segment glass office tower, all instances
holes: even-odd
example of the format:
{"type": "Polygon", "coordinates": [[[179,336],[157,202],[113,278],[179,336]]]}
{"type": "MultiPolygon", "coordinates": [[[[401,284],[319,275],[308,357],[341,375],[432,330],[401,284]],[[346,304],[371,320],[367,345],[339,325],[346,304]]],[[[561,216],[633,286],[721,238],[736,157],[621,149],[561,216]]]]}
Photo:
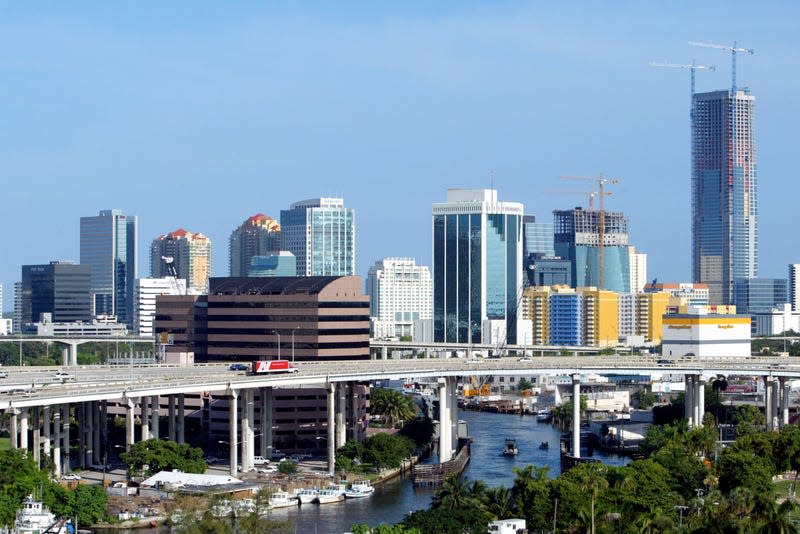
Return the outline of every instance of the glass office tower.
{"type": "Polygon", "coordinates": [[[523,207],[521,203],[497,202],[497,190],[479,190],[449,189],[447,195],[447,202],[433,205],[434,334],[434,342],[480,343],[483,321],[497,319],[506,320],[507,343],[514,344],[517,340],[517,314],[523,286],[522,273],[522,227],[523,207]]]}
{"type": "Polygon", "coordinates": [[[132,326],[133,312],[133,292],[138,270],[137,239],[137,216],[124,215],[120,210],[101,210],[98,216],[80,217],[80,265],[89,265],[91,273],[91,290],[94,296],[95,315],[115,315],[118,321],[132,326]]]}
{"type": "Polygon", "coordinates": [[[747,89],[737,91],[735,97],[728,90],[694,94],[693,99],[692,153],[693,166],[692,179],[692,257],[693,281],[708,284],[710,304],[731,304],[734,300],[734,281],[757,277],[757,192],[755,138],[753,125],[754,113],[754,98],[747,89]]]}
{"type": "Polygon", "coordinates": [[[353,208],[345,208],[342,198],[319,198],[301,201],[291,204],[289,210],[281,210],[280,223],[282,231],[282,250],[287,250],[296,256],[297,276],[343,276],[355,274],[355,216],[353,208]]]}

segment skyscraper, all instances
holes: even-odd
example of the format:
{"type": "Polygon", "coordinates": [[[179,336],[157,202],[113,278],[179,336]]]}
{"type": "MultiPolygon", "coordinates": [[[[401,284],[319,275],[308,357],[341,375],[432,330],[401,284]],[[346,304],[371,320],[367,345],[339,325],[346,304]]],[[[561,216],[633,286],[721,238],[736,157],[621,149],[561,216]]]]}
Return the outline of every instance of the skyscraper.
{"type": "Polygon", "coordinates": [[[261,213],[259,213],[250,217],[231,233],[229,241],[229,253],[230,277],[246,277],[250,268],[252,256],[267,256],[279,253],[281,244],[281,228],[279,222],[261,213]]]}
{"type": "Polygon", "coordinates": [[[383,258],[370,267],[366,283],[366,292],[370,298],[370,313],[374,338],[413,336],[415,321],[432,319],[432,281],[429,267],[417,265],[413,258],[383,258]]]}
{"type": "Polygon", "coordinates": [[[599,234],[600,212],[595,210],[585,210],[580,207],[570,210],[554,210],[554,247],[557,255],[572,262],[572,280],[571,287],[597,287],[623,293],[630,292],[630,265],[628,241],[628,220],[621,212],[604,212],[603,244],[603,281],[601,285],[599,234]]]}
{"type": "Polygon", "coordinates": [[[297,276],[340,276],[355,275],[355,216],[353,208],[345,208],[343,198],[318,198],[296,202],[290,205],[289,210],[281,210],[280,221],[282,233],[282,249],[290,251],[295,255],[297,264],[297,276]]]}
{"type": "Polygon", "coordinates": [[[749,279],[757,276],[757,192],[754,117],[755,98],[746,90],[736,90],[735,95],[727,90],[693,94],[692,161],[692,256],[693,281],[709,284],[709,299],[711,304],[732,304],[734,299],[734,282],[738,279],[749,279]]]}
{"type": "Polygon", "coordinates": [[[800,311],[800,264],[789,264],[789,276],[788,280],[789,290],[788,298],[791,305],[791,311],[800,311]]]}
{"type": "Polygon", "coordinates": [[[635,246],[629,246],[630,290],[631,293],[642,293],[647,282],[647,254],[636,251],[635,246]]]}
{"type": "Polygon", "coordinates": [[[448,189],[446,202],[433,205],[433,240],[434,342],[478,343],[482,341],[483,321],[506,320],[506,341],[513,345],[517,340],[518,307],[522,296],[522,227],[523,207],[522,203],[498,202],[496,189],[482,190],[448,189]]]}
{"type": "Polygon", "coordinates": [[[137,237],[137,216],[124,215],[120,210],[101,210],[98,216],[80,217],[80,265],[89,265],[91,273],[91,290],[94,295],[95,314],[116,315],[119,322],[128,324],[132,323],[133,289],[138,270],[137,237]]]}
{"type": "Polygon", "coordinates": [[[90,290],[91,271],[89,266],[60,261],[54,261],[47,264],[22,266],[22,281],[20,285],[19,315],[20,327],[25,324],[39,322],[43,313],[52,314],[52,321],[57,323],[68,322],[90,322],[92,318],[92,294],[90,290]]]}
{"type": "Polygon", "coordinates": [[[193,233],[181,228],[175,231],[160,236],[151,242],[150,256],[151,278],[159,278],[171,275],[163,258],[172,258],[178,278],[187,281],[188,291],[195,293],[206,293],[208,289],[208,282],[211,266],[211,240],[201,233],[193,233]]]}

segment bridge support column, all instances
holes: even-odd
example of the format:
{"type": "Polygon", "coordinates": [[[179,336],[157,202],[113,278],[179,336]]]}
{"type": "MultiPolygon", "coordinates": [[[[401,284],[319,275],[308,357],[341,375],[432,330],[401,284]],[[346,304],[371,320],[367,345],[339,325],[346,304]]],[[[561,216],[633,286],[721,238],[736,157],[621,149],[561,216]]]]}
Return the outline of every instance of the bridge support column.
{"type": "Polygon", "coordinates": [[[272,455],[272,447],[273,433],[272,428],[273,424],[272,417],[272,387],[261,388],[260,398],[261,404],[260,414],[261,418],[261,427],[260,454],[263,458],[270,459],[272,455]]]}
{"type": "Polygon", "coordinates": [[[149,406],[150,402],[150,398],[146,396],[142,396],[140,402],[141,435],[141,441],[145,441],[150,439],[151,435],[150,430],[150,411],[149,406]]]}
{"type": "Polygon", "coordinates": [[[94,432],[92,438],[93,460],[94,464],[103,464],[103,456],[101,448],[101,430],[102,428],[100,402],[94,400],[91,404],[92,408],[94,424],[93,425],[94,432]]]}
{"type": "Polygon", "coordinates": [[[170,441],[176,441],[176,432],[175,409],[175,395],[167,395],[168,407],[168,437],[170,441]]]}
{"type": "Polygon", "coordinates": [[[45,459],[51,456],[51,409],[49,405],[44,405],[42,411],[43,436],[42,445],[42,452],[45,459]]]}
{"type": "Polygon", "coordinates": [[[243,412],[241,434],[242,432],[242,470],[245,472],[253,469],[254,465],[254,447],[255,443],[254,422],[254,414],[253,393],[253,389],[247,389],[242,391],[243,412]]]}
{"type": "Polygon", "coordinates": [[[387,360],[388,358],[388,348],[387,346],[383,346],[381,349],[381,359],[383,360],[387,360]]]}
{"type": "Polygon", "coordinates": [[[336,386],[338,398],[335,404],[335,423],[336,445],[337,449],[345,444],[346,440],[346,429],[345,425],[346,417],[346,395],[347,383],[337,383],[336,386]]]}
{"type": "Polygon", "coordinates": [[[696,392],[695,413],[696,415],[695,426],[702,427],[703,423],[705,403],[705,381],[702,375],[697,375],[695,379],[696,383],[696,392]]]}
{"type": "Polygon", "coordinates": [[[447,378],[438,378],[439,394],[439,457],[440,463],[446,462],[452,459],[453,455],[452,446],[452,438],[451,434],[452,428],[451,416],[450,412],[451,408],[450,404],[452,403],[450,392],[448,388],[449,382],[447,378]]]}
{"type": "Polygon", "coordinates": [[[108,411],[107,400],[100,401],[100,432],[103,464],[107,464],[107,461],[109,452],[108,429],[108,411]]]}
{"type": "Polygon", "coordinates": [[[580,458],[580,390],[581,376],[578,374],[572,374],[572,384],[573,390],[572,394],[573,404],[572,439],[572,453],[575,458],[580,458]]]}
{"type": "Polygon", "coordinates": [[[29,424],[29,409],[24,409],[24,408],[20,410],[19,419],[19,448],[26,450],[29,448],[28,438],[29,424]]]}
{"type": "Polygon", "coordinates": [[[156,395],[151,397],[150,416],[151,417],[150,424],[150,431],[151,439],[159,439],[159,418],[160,414],[159,409],[160,409],[159,402],[159,396],[156,395]]]}
{"type": "Polygon", "coordinates": [[[185,406],[184,393],[178,394],[177,435],[177,440],[180,444],[185,442],[185,406]]]}
{"type": "Polygon", "coordinates": [[[31,415],[32,423],[31,427],[32,431],[32,454],[33,460],[40,469],[41,467],[41,436],[40,411],[41,411],[40,407],[33,407],[31,410],[31,415]]]}
{"type": "Polygon", "coordinates": [[[455,452],[458,450],[458,400],[457,387],[458,377],[448,377],[448,387],[450,394],[450,401],[449,405],[450,411],[450,418],[451,430],[450,434],[451,442],[451,450],[455,452]]]}
{"type": "Polygon", "coordinates": [[[785,426],[789,424],[789,412],[790,390],[791,390],[789,382],[785,377],[780,377],[780,385],[782,393],[781,400],[781,425],[785,426]]]}
{"type": "Polygon", "coordinates": [[[333,475],[335,471],[335,447],[336,443],[335,428],[335,400],[336,384],[330,382],[326,385],[327,391],[327,447],[328,451],[327,455],[328,465],[328,473],[333,475]]]}
{"type": "Polygon", "coordinates": [[[767,430],[772,430],[772,384],[772,377],[768,376],[763,376],[764,386],[764,411],[766,427],[767,430]]]}
{"type": "Polygon", "coordinates": [[[66,474],[71,471],[70,448],[70,432],[71,428],[70,421],[70,403],[61,404],[62,440],[62,474],[66,474]]]}
{"type": "Polygon", "coordinates": [[[77,352],[78,343],[73,342],[69,344],[69,366],[78,366],[77,359],[77,352]]]}
{"type": "Polygon", "coordinates": [[[126,452],[129,452],[135,441],[134,432],[134,421],[136,402],[133,398],[126,397],[125,401],[126,415],[126,452]]]}
{"type": "Polygon", "coordinates": [[[11,449],[15,449],[19,448],[19,418],[20,410],[13,408],[10,411],[10,420],[9,424],[10,444],[11,449]]]}
{"type": "Polygon", "coordinates": [[[53,451],[52,455],[53,467],[53,474],[56,478],[60,478],[62,475],[62,460],[61,437],[61,422],[62,424],[60,405],[55,405],[53,411],[53,451]]]}
{"type": "Polygon", "coordinates": [[[86,403],[82,402],[76,403],[76,418],[78,426],[78,464],[81,469],[86,469],[86,452],[87,448],[86,441],[86,429],[87,425],[86,418],[86,403]]]}
{"type": "Polygon", "coordinates": [[[351,382],[349,383],[351,399],[351,439],[358,442],[360,423],[360,411],[359,409],[358,382],[351,382]]]}
{"type": "Polygon", "coordinates": [[[229,390],[229,454],[230,474],[233,478],[237,476],[238,460],[237,455],[238,405],[238,390],[232,389],[229,390]]]}
{"type": "Polygon", "coordinates": [[[70,358],[70,354],[69,347],[66,347],[62,348],[62,366],[68,366],[69,364],[70,358]]]}
{"type": "Polygon", "coordinates": [[[779,413],[781,406],[781,396],[782,390],[778,377],[773,377],[773,399],[771,409],[772,430],[778,431],[780,426],[779,413]]]}
{"type": "Polygon", "coordinates": [[[685,405],[684,410],[687,421],[687,426],[691,429],[694,425],[694,418],[693,405],[694,407],[693,399],[695,390],[694,389],[694,384],[693,375],[688,374],[684,375],[685,395],[685,405]]]}

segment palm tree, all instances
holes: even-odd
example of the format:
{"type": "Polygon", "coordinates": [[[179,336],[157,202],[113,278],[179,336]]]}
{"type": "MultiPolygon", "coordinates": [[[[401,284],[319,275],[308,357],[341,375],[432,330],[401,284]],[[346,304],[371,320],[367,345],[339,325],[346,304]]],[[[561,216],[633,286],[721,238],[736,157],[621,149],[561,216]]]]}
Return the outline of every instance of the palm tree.
{"type": "Polygon", "coordinates": [[[387,423],[391,426],[398,422],[410,420],[416,417],[418,413],[418,408],[415,402],[401,392],[397,390],[385,388],[374,388],[370,394],[370,413],[382,416],[386,419],[387,423]]]}
{"type": "Polygon", "coordinates": [[[463,475],[463,473],[458,473],[447,478],[437,492],[433,499],[433,508],[441,508],[447,511],[452,511],[462,509],[468,504],[472,502],[472,497],[468,478],[463,475]]]}
{"type": "Polygon", "coordinates": [[[608,486],[608,482],[605,476],[607,468],[603,464],[597,463],[585,464],[579,477],[579,482],[583,490],[589,493],[591,498],[591,534],[595,534],[595,512],[594,508],[596,498],[600,491],[605,490],[608,486]]]}
{"type": "Polygon", "coordinates": [[[500,487],[490,488],[485,492],[485,501],[487,511],[498,519],[506,519],[515,516],[515,506],[514,497],[510,489],[500,485],[500,487]]]}
{"type": "Polygon", "coordinates": [[[792,534],[800,532],[800,530],[791,519],[791,513],[795,506],[792,501],[787,500],[779,505],[776,504],[767,512],[765,521],[762,524],[758,532],[762,534],[792,534]]]}

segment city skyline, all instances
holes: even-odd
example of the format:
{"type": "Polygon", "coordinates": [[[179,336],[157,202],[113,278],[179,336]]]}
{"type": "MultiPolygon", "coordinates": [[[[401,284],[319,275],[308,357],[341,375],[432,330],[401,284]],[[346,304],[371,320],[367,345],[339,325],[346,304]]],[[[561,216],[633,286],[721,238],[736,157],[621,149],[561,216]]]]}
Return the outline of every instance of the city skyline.
{"type": "MultiPolygon", "coordinates": [[[[687,41],[698,40],[753,47],[757,54],[740,58],[738,81],[758,96],[759,190],[759,276],[785,276],[787,264],[796,263],[800,237],[783,231],[800,186],[792,180],[792,129],[800,111],[791,89],[798,63],[797,6],[766,3],[743,11],[717,1],[689,7],[594,4],[583,6],[540,6],[510,2],[391,6],[252,6],[238,3],[200,10],[186,4],[146,8],[129,4],[110,10],[98,4],[41,10],[24,5],[7,10],[2,21],[0,71],[5,73],[7,98],[0,104],[8,127],[1,132],[6,207],[0,221],[6,231],[0,281],[8,289],[19,279],[20,266],[61,259],[78,261],[78,218],[114,207],[139,218],[139,250],[166,228],[189,227],[208,235],[217,248],[212,273],[227,273],[224,242],[245,217],[261,211],[274,217],[294,200],[319,196],[342,196],[358,216],[356,273],[364,277],[370,264],[383,257],[412,256],[422,265],[432,265],[429,207],[448,187],[496,188],[504,199],[523,203],[537,221],[550,222],[552,211],[586,204],[583,198],[552,197],[545,191],[560,188],[558,175],[606,173],[620,180],[606,206],[629,216],[632,242],[648,256],[651,279],[691,281],[689,72],[647,67],[654,60],[717,65],[716,71],[698,74],[698,93],[730,87],[730,55],[688,46],[687,41]]],[[[12,309],[9,290],[2,309],[12,309]]]]}

